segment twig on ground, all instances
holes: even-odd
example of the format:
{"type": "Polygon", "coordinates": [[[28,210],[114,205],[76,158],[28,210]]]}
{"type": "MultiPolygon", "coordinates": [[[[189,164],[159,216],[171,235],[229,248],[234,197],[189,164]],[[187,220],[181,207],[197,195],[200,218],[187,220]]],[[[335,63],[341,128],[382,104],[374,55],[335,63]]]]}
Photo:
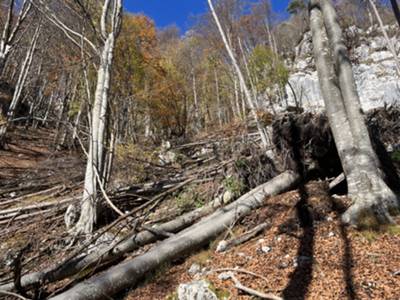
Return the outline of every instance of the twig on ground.
{"type": "Polygon", "coordinates": [[[345,176],[344,173],[342,173],[332,181],[329,184],[329,190],[331,190],[337,186],[345,180],[345,176]]]}
{"type": "Polygon", "coordinates": [[[223,248],[219,250],[219,252],[223,252],[228,250],[236,246],[246,242],[252,238],[256,236],[262,232],[268,227],[268,223],[262,223],[245,233],[236,238],[230,239],[232,240],[227,241],[223,248]]]}
{"type": "Polygon", "coordinates": [[[0,290],[0,294],[7,295],[5,296],[10,296],[14,297],[18,299],[25,300],[31,300],[27,298],[15,293],[2,290],[0,290]]]}
{"type": "Polygon", "coordinates": [[[283,300],[283,298],[271,294],[267,294],[253,289],[245,286],[233,275],[230,276],[235,285],[235,286],[237,289],[242,291],[253,296],[254,296],[258,297],[262,299],[277,300],[283,300]]]}
{"type": "Polygon", "coordinates": [[[261,279],[267,282],[269,282],[269,280],[265,277],[261,275],[255,273],[244,269],[234,268],[219,268],[217,269],[212,270],[209,272],[234,272],[241,273],[253,276],[261,279]]]}

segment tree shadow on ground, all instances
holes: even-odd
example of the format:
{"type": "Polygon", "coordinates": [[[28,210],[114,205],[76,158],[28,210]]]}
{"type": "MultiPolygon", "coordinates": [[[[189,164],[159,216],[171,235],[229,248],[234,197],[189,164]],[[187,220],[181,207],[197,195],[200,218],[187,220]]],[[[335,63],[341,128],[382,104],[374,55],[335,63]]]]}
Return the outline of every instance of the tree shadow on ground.
{"type": "Polygon", "coordinates": [[[313,224],[313,218],[307,205],[308,195],[303,184],[299,189],[299,191],[301,198],[296,207],[298,219],[303,230],[303,233],[300,239],[300,245],[297,252],[297,267],[290,276],[289,282],[282,293],[283,299],[305,299],[310,284],[312,280],[313,264],[314,235],[315,235],[313,224]]]}
{"type": "MultiPolygon", "coordinates": [[[[352,246],[351,241],[348,236],[348,229],[346,225],[342,222],[340,222],[340,235],[343,242],[343,261],[342,266],[343,278],[345,282],[346,286],[346,297],[350,300],[354,300],[358,299],[356,293],[353,277],[353,268],[354,262],[352,252],[352,246]]],[[[341,214],[345,212],[346,208],[343,204],[331,197],[331,202],[333,210],[340,216],[341,214]]]]}

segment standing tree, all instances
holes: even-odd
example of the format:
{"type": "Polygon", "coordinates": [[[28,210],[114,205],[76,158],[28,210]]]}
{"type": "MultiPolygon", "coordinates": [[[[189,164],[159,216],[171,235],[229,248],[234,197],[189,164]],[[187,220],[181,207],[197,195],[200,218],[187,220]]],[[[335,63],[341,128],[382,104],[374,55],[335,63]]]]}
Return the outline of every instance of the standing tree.
{"type": "Polygon", "coordinates": [[[5,138],[7,130],[14,117],[18,107],[21,97],[22,92],[26,82],[29,71],[31,67],[38,40],[40,33],[41,25],[40,22],[34,33],[26,54],[25,58],[22,64],[15,88],[12,100],[8,109],[7,114],[5,120],[1,120],[0,125],[0,148],[3,148],[5,145],[5,138]]]}
{"type": "Polygon", "coordinates": [[[122,0],[104,0],[100,22],[100,36],[101,44],[98,50],[100,57],[100,63],[97,72],[97,82],[93,106],[91,114],[91,132],[89,150],[86,170],[83,196],[79,221],[75,227],[77,233],[92,233],[95,224],[97,220],[98,194],[98,186],[103,184],[103,171],[105,167],[105,145],[107,114],[109,97],[110,77],[116,39],[120,31],[122,15],[122,0]]]}
{"type": "Polygon", "coordinates": [[[341,28],[338,23],[335,9],[330,0],[311,0],[310,5],[310,26],[312,30],[314,53],[320,84],[330,124],[346,178],[347,182],[349,195],[352,199],[353,203],[343,216],[343,222],[351,224],[362,224],[368,217],[380,223],[391,223],[392,219],[389,213],[391,208],[398,208],[398,200],[395,194],[387,185],[384,180],[380,162],[373,148],[366,124],[362,112],[351,65],[343,39],[341,28]]]}
{"type": "Polygon", "coordinates": [[[93,36],[92,40],[67,25],[52,9],[44,0],[38,0],[39,5],[35,4],[39,9],[55,26],[61,30],[72,43],[80,48],[87,45],[100,61],[96,67],[97,79],[90,119],[90,127],[91,131],[89,141],[89,150],[87,154],[87,162],[85,175],[84,188],[81,206],[80,217],[74,229],[75,233],[83,233],[88,234],[92,233],[97,220],[98,196],[98,188],[103,189],[104,179],[104,169],[106,166],[106,151],[105,147],[107,144],[106,138],[109,103],[109,92],[115,44],[121,28],[122,14],[122,0],[104,0],[100,13],[96,11],[91,14],[83,1],[76,1],[77,8],[82,10],[85,21],[89,23],[93,36]],[[99,17],[95,21],[95,16],[99,17]]]}
{"type": "Polygon", "coordinates": [[[3,29],[0,42],[0,75],[2,75],[5,65],[9,56],[16,44],[18,40],[17,35],[21,28],[22,23],[25,21],[31,8],[31,2],[28,0],[24,0],[21,5],[20,9],[16,8],[16,0],[10,0],[8,3],[8,8],[6,20],[3,29]],[[16,12],[19,12],[18,16],[16,21],[14,21],[16,12]]]}
{"type": "Polygon", "coordinates": [[[213,5],[212,0],[207,0],[213,17],[217,26],[225,47],[228,53],[237,76],[240,84],[244,92],[245,97],[255,121],[257,126],[258,131],[260,135],[262,143],[264,147],[268,147],[269,141],[268,143],[268,138],[266,132],[261,123],[258,117],[256,109],[257,109],[255,101],[252,96],[252,94],[246,84],[245,78],[241,70],[237,60],[223,28],[216,12],[213,5]]]}

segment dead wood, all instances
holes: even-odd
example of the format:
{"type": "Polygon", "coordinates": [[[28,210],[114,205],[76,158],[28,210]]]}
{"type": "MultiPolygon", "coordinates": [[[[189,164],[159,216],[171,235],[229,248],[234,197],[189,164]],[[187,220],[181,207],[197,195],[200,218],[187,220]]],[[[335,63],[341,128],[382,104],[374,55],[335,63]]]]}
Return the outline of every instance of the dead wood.
{"type": "Polygon", "coordinates": [[[141,228],[147,231],[160,238],[167,238],[172,236],[175,235],[171,233],[160,229],[151,227],[146,225],[141,225],[141,228]]]}
{"type": "Polygon", "coordinates": [[[329,183],[329,189],[331,190],[338,186],[340,184],[345,181],[345,177],[344,173],[342,173],[333,180],[329,183]]]}
{"type": "Polygon", "coordinates": [[[276,300],[283,300],[283,298],[271,294],[267,294],[253,289],[243,285],[234,275],[232,275],[230,276],[234,283],[236,288],[248,294],[256,297],[261,299],[276,300]]]}
{"type": "Polygon", "coordinates": [[[196,224],[155,246],[146,253],[131,260],[111,268],[107,271],[90,279],[78,284],[69,290],[52,298],[57,300],[66,299],[102,299],[107,295],[108,297],[136,284],[140,278],[157,268],[161,264],[183,255],[196,249],[209,242],[238,219],[248,214],[254,209],[263,205],[267,197],[281,193],[294,187],[300,177],[295,173],[288,171],[276,177],[267,183],[260,186],[241,197],[233,203],[217,211],[196,224]]]}
{"type": "Polygon", "coordinates": [[[248,241],[259,234],[260,234],[268,227],[268,223],[262,223],[241,235],[235,238],[231,239],[227,241],[222,245],[224,246],[219,249],[219,252],[222,252],[227,251],[232,248],[248,241]]]}
{"type": "MultiPolygon", "coordinates": [[[[309,179],[317,179],[336,178],[343,172],[331,130],[326,116],[322,113],[315,114],[307,112],[302,114],[294,114],[288,113],[275,120],[273,124],[273,142],[277,150],[279,157],[286,169],[297,171],[309,179]]],[[[385,180],[390,187],[394,190],[399,190],[400,186],[399,176],[393,163],[386,150],[386,146],[399,144],[400,126],[398,120],[400,116],[400,108],[392,108],[371,110],[366,117],[366,121],[373,144],[374,149],[377,153],[385,174],[385,180]]]]}
{"type": "MultiPolygon", "coordinates": [[[[21,284],[22,288],[29,288],[38,285],[58,281],[76,274],[83,270],[92,268],[106,262],[117,260],[122,257],[126,253],[131,252],[145,245],[156,241],[156,240],[165,237],[153,233],[156,231],[161,232],[175,233],[191,225],[197,220],[211,213],[216,209],[224,204],[222,195],[203,207],[180,216],[166,223],[158,225],[153,225],[150,230],[145,230],[139,233],[135,232],[121,239],[109,246],[103,247],[94,252],[86,255],[82,255],[82,251],[87,247],[84,246],[94,242],[95,238],[89,241],[82,247],[73,253],[59,265],[51,267],[43,271],[31,273],[22,277],[21,284]]],[[[11,283],[0,287],[0,289],[10,291],[14,289],[14,285],[11,283]]],[[[112,227],[109,225],[100,232],[96,237],[97,239],[101,233],[109,230],[112,227]]],[[[115,225],[115,222],[110,225],[115,225]]]]}

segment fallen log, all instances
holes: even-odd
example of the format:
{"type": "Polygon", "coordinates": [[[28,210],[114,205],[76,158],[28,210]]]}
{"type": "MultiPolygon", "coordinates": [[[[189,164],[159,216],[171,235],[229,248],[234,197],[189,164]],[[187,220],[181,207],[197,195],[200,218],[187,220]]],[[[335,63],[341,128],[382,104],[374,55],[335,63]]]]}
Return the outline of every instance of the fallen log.
{"type": "MultiPolygon", "coordinates": [[[[118,260],[126,253],[131,252],[147,244],[157,241],[161,237],[155,233],[147,230],[133,234],[118,241],[109,246],[103,247],[87,255],[80,255],[57,267],[51,267],[45,270],[25,275],[21,279],[21,288],[28,289],[39,284],[52,283],[72,276],[86,269],[98,266],[102,263],[118,260]]],[[[224,201],[227,202],[231,201],[232,195],[227,200],[225,195],[221,195],[203,207],[187,213],[163,224],[151,226],[152,231],[160,231],[164,232],[175,233],[191,225],[196,221],[212,212],[219,207],[225,204],[224,201]]],[[[11,283],[0,287],[1,290],[9,291],[14,290],[14,285],[11,283]]]]}
{"type": "Polygon", "coordinates": [[[228,227],[239,218],[250,213],[251,211],[264,205],[266,197],[278,194],[293,188],[299,179],[299,176],[295,172],[288,171],[276,177],[270,181],[256,188],[229,205],[218,210],[198,223],[155,246],[146,253],[133,259],[111,268],[107,271],[97,276],[95,276],[50,299],[59,300],[76,299],[74,300],[108,299],[113,295],[125,289],[133,286],[146,274],[154,270],[160,265],[175,258],[179,257],[204,245],[224,231],[228,227]]]}
{"type": "Polygon", "coordinates": [[[0,216],[8,216],[12,217],[13,215],[14,214],[19,213],[17,214],[27,213],[31,211],[38,210],[46,208],[59,206],[63,205],[70,204],[70,203],[78,200],[78,198],[74,197],[76,198],[71,198],[55,201],[39,203],[31,205],[18,207],[10,209],[1,210],[0,212],[0,216]]]}
{"type": "Polygon", "coordinates": [[[244,243],[261,233],[268,227],[268,223],[262,223],[243,234],[238,237],[232,239],[227,241],[224,240],[220,242],[218,246],[216,251],[219,252],[223,252],[227,251],[232,248],[244,243]]]}
{"type": "Polygon", "coordinates": [[[248,294],[256,297],[261,299],[276,300],[283,300],[283,298],[270,294],[266,294],[262,292],[258,291],[243,285],[234,275],[231,275],[231,279],[232,279],[237,289],[242,291],[248,294]]]}

